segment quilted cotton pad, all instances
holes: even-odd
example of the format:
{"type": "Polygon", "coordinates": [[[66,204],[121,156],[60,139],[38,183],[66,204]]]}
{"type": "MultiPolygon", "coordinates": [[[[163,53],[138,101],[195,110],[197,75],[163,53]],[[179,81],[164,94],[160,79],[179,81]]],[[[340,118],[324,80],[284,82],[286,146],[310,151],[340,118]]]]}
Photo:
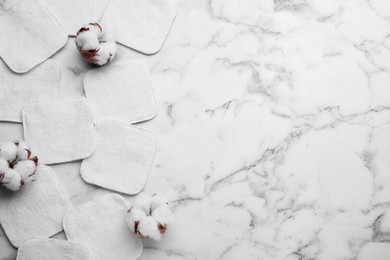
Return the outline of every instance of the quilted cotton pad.
{"type": "MultiPolygon", "coordinates": [[[[94,0],[94,8],[92,21],[98,22],[99,21],[100,21],[108,5],[111,1],[112,0],[94,0]]],[[[104,25],[107,26],[109,25],[104,25]]]]}
{"type": "Polygon", "coordinates": [[[28,240],[19,247],[17,255],[17,260],[62,260],[66,259],[71,260],[89,260],[89,253],[88,249],[84,246],[80,244],[73,242],[55,239],[38,238],[34,238],[28,240]]]}
{"type": "Polygon", "coordinates": [[[12,244],[17,247],[23,243],[27,239],[39,236],[42,237],[49,237],[61,231],[63,218],[66,213],[71,209],[71,205],[64,192],[53,170],[49,167],[42,165],[38,165],[36,173],[36,181],[25,186],[17,192],[13,192],[6,189],[0,189],[0,222],[7,236],[12,244]]]}
{"type": "Polygon", "coordinates": [[[82,162],[81,169],[81,176],[86,182],[127,194],[135,194],[141,191],[145,184],[150,170],[156,147],[155,140],[151,133],[146,130],[112,119],[108,119],[96,122],[96,150],[93,155],[82,162]]]}
{"type": "Polygon", "coordinates": [[[68,35],[75,36],[78,30],[84,25],[94,21],[92,20],[93,12],[94,0],[44,0],[45,4],[58,20],[65,29],[68,35]]]}
{"type": "Polygon", "coordinates": [[[103,16],[102,22],[112,27],[116,37],[117,42],[146,54],[153,54],[160,50],[166,38],[176,14],[176,8],[174,4],[171,0],[116,0],[111,2],[103,16]]]}
{"type": "Polygon", "coordinates": [[[26,142],[38,157],[43,164],[49,164],[65,162],[77,160],[85,158],[89,156],[93,153],[95,145],[94,140],[94,128],[92,116],[88,102],[85,98],[61,98],[57,99],[40,101],[27,105],[23,110],[23,117],[24,137],[26,142]]]}
{"type": "Polygon", "coordinates": [[[119,259],[136,259],[142,254],[143,248],[142,241],[133,233],[127,228],[126,221],[126,216],[128,208],[124,200],[120,195],[108,195],[98,198],[75,209],[65,216],[64,221],[64,230],[68,240],[77,242],[86,246],[89,250],[91,255],[91,259],[100,259],[104,260],[119,259]]]}
{"type": "Polygon", "coordinates": [[[0,63],[0,80],[1,84],[0,91],[0,121],[22,122],[22,108],[28,103],[44,99],[53,98],[58,98],[60,85],[59,70],[54,61],[48,60],[37,67],[29,73],[23,74],[22,75],[13,73],[1,60],[0,63]]]}
{"type": "Polygon", "coordinates": [[[150,74],[146,64],[144,62],[136,60],[133,60],[110,64],[104,67],[88,71],[84,78],[84,87],[88,100],[90,100],[95,118],[102,118],[107,117],[120,119],[130,123],[134,123],[150,119],[156,115],[157,110],[152,87],[150,74]]]}
{"type": "Polygon", "coordinates": [[[12,7],[8,10],[0,14],[0,33],[1,37],[0,44],[0,56],[13,71],[19,73],[23,73],[28,71],[51,56],[66,44],[67,40],[67,35],[62,27],[47,8],[42,4],[42,0],[34,1],[23,1],[12,7]]]}

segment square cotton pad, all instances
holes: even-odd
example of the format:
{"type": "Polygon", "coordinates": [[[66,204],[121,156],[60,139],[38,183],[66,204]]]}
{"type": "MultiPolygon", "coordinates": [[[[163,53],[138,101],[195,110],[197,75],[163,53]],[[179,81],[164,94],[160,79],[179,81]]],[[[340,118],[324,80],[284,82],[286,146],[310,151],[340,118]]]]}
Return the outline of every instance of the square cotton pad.
{"type": "Polygon", "coordinates": [[[135,194],[140,192],[144,186],[150,171],[156,147],[156,143],[154,137],[149,131],[112,119],[109,119],[96,122],[96,150],[93,155],[82,162],[81,169],[81,176],[86,182],[109,189],[128,194],[135,194]]]}
{"type": "Polygon", "coordinates": [[[23,74],[17,74],[13,72],[6,66],[4,62],[0,61],[0,80],[1,84],[0,91],[0,121],[22,122],[22,110],[25,105],[31,102],[51,98],[58,98],[60,85],[59,70],[55,62],[51,60],[48,60],[37,67],[29,73],[23,74]]]}
{"type": "Polygon", "coordinates": [[[96,259],[107,260],[116,259],[120,260],[125,259],[136,259],[142,254],[143,248],[142,241],[133,233],[129,229],[126,224],[126,218],[128,207],[125,201],[121,196],[113,194],[114,195],[108,195],[98,198],[75,209],[65,216],[64,221],[64,230],[68,240],[80,243],[88,248],[91,255],[91,259],[96,259]]]}
{"type": "Polygon", "coordinates": [[[116,118],[131,123],[135,123],[147,120],[152,118],[156,115],[157,110],[152,87],[151,78],[147,65],[143,62],[138,60],[131,60],[110,64],[101,68],[94,69],[87,72],[84,78],[84,87],[87,98],[91,101],[91,105],[93,112],[95,118],[116,118]]]}
{"type": "Polygon", "coordinates": [[[39,158],[41,163],[46,164],[50,164],[66,162],[82,159],[90,156],[93,152],[95,147],[94,136],[94,128],[92,116],[88,102],[85,98],[58,98],[60,99],[47,100],[31,103],[23,109],[23,124],[25,141],[39,158]]]}
{"type": "Polygon", "coordinates": [[[27,72],[40,63],[46,60],[60,49],[66,44],[68,38],[63,28],[48,9],[42,4],[42,0],[35,0],[33,1],[22,1],[4,12],[0,13],[0,33],[1,37],[0,44],[0,56],[5,62],[14,72],[21,73],[27,72]]]}
{"type": "Polygon", "coordinates": [[[35,237],[49,237],[63,230],[62,223],[64,215],[71,209],[71,205],[60,184],[53,170],[49,167],[42,165],[38,165],[36,172],[36,181],[28,184],[15,193],[4,188],[0,189],[0,222],[9,240],[15,247],[19,247],[25,240],[35,237]]]}
{"type": "Polygon", "coordinates": [[[108,25],[112,29],[117,41],[118,42],[126,46],[146,54],[153,54],[160,50],[166,38],[176,14],[176,8],[172,0],[116,0],[111,2],[102,18],[102,22],[108,25]]]}
{"type": "Polygon", "coordinates": [[[89,260],[89,253],[88,249],[84,246],[80,244],[73,242],[63,240],[42,238],[33,238],[24,242],[19,248],[17,254],[17,260],[62,260],[66,259],[71,260],[89,260]]]}
{"type": "Polygon", "coordinates": [[[84,25],[94,21],[92,19],[93,16],[94,0],[44,0],[45,4],[58,20],[65,29],[68,35],[75,36],[78,30],[84,25]]]}

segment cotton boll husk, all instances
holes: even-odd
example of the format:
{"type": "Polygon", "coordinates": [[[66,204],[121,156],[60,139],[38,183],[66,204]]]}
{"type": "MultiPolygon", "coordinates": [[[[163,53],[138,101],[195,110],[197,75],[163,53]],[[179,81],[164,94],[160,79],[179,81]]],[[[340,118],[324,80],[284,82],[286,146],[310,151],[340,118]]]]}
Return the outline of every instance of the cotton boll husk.
{"type": "Polygon", "coordinates": [[[137,208],[142,209],[148,216],[150,213],[151,196],[149,194],[145,193],[140,193],[137,197],[133,205],[134,208],[137,208]]]}
{"type": "Polygon", "coordinates": [[[158,224],[156,220],[152,217],[151,216],[147,216],[147,217],[141,220],[138,226],[138,230],[144,237],[148,237],[153,239],[156,240],[161,240],[162,235],[161,234],[158,228],[158,224]]]}
{"type": "Polygon", "coordinates": [[[117,50],[117,46],[115,42],[104,42],[100,43],[100,48],[96,55],[95,54],[94,58],[96,61],[95,65],[96,64],[101,66],[107,63],[115,57],[117,50]]]}
{"type": "Polygon", "coordinates": [[[0,173],[5,173],[5,171],[9,169],[9,163],[6,159],[2,158],[0,158],[0,173]]]}
{"type": "Polygon", "coordinates": [[[6,142],[0,145],[0,157],[1,157],[9,161],[10,162],[14,161],[16,159],[17,153],[18,152],[17,145],[13,142],[6,142]]]}
{"type": "Polygon", "coordinates": [[[17,152],[18,160],[27,160],[28,158],[28,156],[29,152],[28,154],[29,149],[30,149],[26,143],[22,141],[17,141],[20,143],[17,146],[17,152]]]}
{"type": "Polygon", "coordinates": [[[34,161],[28,160],[21,160],[23,161],[18,161],[18,163],[14,166],[14,170],[15,170],[18,172],[22,179],[25,183],[29,183],[33,180],[32,176],[34,173],[36,169],[36,165],[34,161]]]}
{"type": "Polygon", "coordinates": [[[167,225],[171,224],[173,220],[173,214],[171,210],[167,204],[164,204],[152,211],[152,216],[157,222],[162,224],[167,225]]]}
{"type": "Polygon", "coordinates": [[[17,191],[20,189],[21,185],[21,178],[19,174],[14,170],[13,169],[9,169],[5,172],[4,176],[4,180],[3,178],[2,182],[6,188],[13,191],[17,191]]]}
{"type": "Polygon", "coordinates": [[[166,199],[159,195],[153,195],[151,201],[151,209],[152,211],[159,207],[160,206],[169,204],[168,203],[168,201],[166,199]]]}
{"type": "Polygon", "coordinates": [[[94,50],[99,48],[99,41],[94,31],[83,31],[76,37],[75,42],[78,49],[85,50],[94,50]]]}
{"type": "Polygon", "coordinates": [[[146,215],[144,211],[140,209],[136,208],[132,208],[129,213],[126,220],[127,222],[127,224],[131,231],[136,232],[134,228],[135,228],[135,222],[140,221],[145,218],[146,218],[146,215]]]}

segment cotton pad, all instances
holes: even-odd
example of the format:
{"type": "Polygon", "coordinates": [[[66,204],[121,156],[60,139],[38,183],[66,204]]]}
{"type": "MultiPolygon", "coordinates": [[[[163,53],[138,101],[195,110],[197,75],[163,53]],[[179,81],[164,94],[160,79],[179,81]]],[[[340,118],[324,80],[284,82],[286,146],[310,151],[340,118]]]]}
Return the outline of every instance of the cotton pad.
{"type": "Polygon", "coordinates": [[[102,22],[110,26],[115,33],[116,38],[118,42],[126,46],[146,54],[153,54],[160,50],[166,38],[176,14],[176,8],[172,0],[115,0],[110,3],[105,12],[102,18],[102,22]]]}
{"type": "Polygon", "coordinates": [[[23,1],[0,14],[0,33],[1,37],[0,46],[0,56],[4,61],[14,72],[23,73],[28,71],[50,57],[65,45],[67,41],[67,35],[62,27],[47,8],[43,5],[42,0],[34,1],[23,1]]]}
{"type": "Polygon", "coordinates": [[[13,192],[5,189],[0,189],[0,222],[10,242],[17,248],[27,239],[39,236],[47,238],[61,231],[62,227],[63,216],[71,209],[71,205],[60,184],[53,170],[49,167],[42,165],[38,165],[36,173],[36,181],[26,186],[17,192],[13,192]]]}
{"type": "Polygon", "coordinates": [[[31,148],[42,164],[49,164],[67,162],[82,159],[88,157],[93,153],[95,145],[94,138],[94,128],[92,116],[88,102],[85,98],[61,98],[57,99],[40,101],[27,105],[23,110],[23,122],[25,142],[29,144],[31,148]]]}
{"type": "Polygon", "coordinates": [[[93,110],[94,117],[97,119],[102,118],[116,118],[130,123],[134,123],[147,120],[152,118],[157,114],[157,109],[153,93],[150,74],[146,64],[144,62],[135,60],[113,63],[106,66],[88,71],[84,78],[84,87],[87,98],[91,101],[91,106],[93,110]]]}
{"type": "Polygon", "coordinates": [[[48,60],[37,67],[29,73],[23,74],[16,74],[7,67],[4,62],[0,61],[0,80],[1,84],[0,91],[0,121],[22,122],[22,108],[29,103],[40,100],[52,98],[58,98],[60,85],[59,70],[55,62],[51,60],[48,60]]]}
{"type": "Polygon", "coordinates": [[[80,173],[82,177],[86,182],[109,189],[128,194],[135,194],[141,191],[145,184],[151,167],[156,147],[156,143],[153,136],[149,131],[112,119],[109,119],[96,122],[96,152],[90,157],[82,161],[80,173]]]}
{"type": "Polygon", "coordinates": [[[75,36],[78,30],[85,24],[93,21],[93,16],[94,0],[44,0],[45,4],[58,20],[65,30],[68,35],[75,36]]]}
{"type": "Polygon", "coordinates": [[[73,242],[63,240],[42,238],[33,238],[24,242],[19,248],[17,254],[17,260],[62,260],[66,259],[73,260],[89,260],[89,253],[88,249],[84,246],[80,244],[73,242]]]}
{"type": "Polygon", "coordinates": [[[65,216],[64,221],[64,229],[68,240],[80,243],[86,246],[89,250],[91,255],[91,259],[100,259],[104,260],[119,259],[137,259],[142,253],[143,248],[142,241],[138,238],[126,227],[126,218],[128,207],[124,199],[118,195],[108,195],[98,198],[75,209],[65,216]]]}
{"type": "Polygon", "coordinates": [[[112,0],[94,0],[93,18],[92,19],[93,22],[97,22],[100,21],[107,7],[111,1],[112,0]]]}

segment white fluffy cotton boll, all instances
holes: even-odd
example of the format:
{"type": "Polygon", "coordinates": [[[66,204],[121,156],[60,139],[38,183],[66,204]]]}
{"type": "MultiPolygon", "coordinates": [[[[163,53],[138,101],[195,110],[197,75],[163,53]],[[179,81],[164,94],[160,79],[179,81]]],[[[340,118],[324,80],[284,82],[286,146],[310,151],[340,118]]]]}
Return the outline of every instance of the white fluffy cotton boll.
{"type": "Polygon", "coordinates": [[[14,161],[16,159],[18,148],[17,150],[17,145],[13,142],[6,142],[0,145],[0,157],[1,157],[9,161],[10,162],[14,161]]]}
{"type": "Polygon", "coordinates": [[[14,166],[14,170],[15,170],[20,174],[21,178],[24,182],[25,183],[30,183],[33,179],[33,177],[32,177],[35,172],[36,168],[36,165],[34,161],[28,160],[21,160],[23,161],[18,161],[18,163],[14,166]]]}
{"type": "Polygon", "coordinates": [[[132,208],[129,213],[126,220],[128,226],[132,232],[136,232],[135,227],[135,223],[140,221],[145,218],[146,218],[146,215],[144,211],[140,209],[136,208],[132,208]]]}
{"type": "Polygon", "coordinates": [[[7,169],[8,171],[9,167],[9,163],[6,159],[2,158],[0,158],[0,174],[4,174],[7,169]]]}
{"type": "Polygon", "coordinates": [[[27,160],[31,154],[29,151],[30,151],[30,149],[26,143],[22,141],[17,141],[18,143],[17,148],[17,152],[18,160],[27,160]]]}
{"type": "Polygon", "coordinates": [[[164,225],[168,225],[172,223],[173,219],[173,214],[171,210],[167,204],[165,204],[158,207],[158,208],[152,211],[152,217],[159,223],[164,225]]]}
{"type": "Polygon", "coordinates": [[[142,209],[148,216],[150,213],[151,197],[149,194],[145,193],[140,193],[137,197],[133,205],[133,209],[134,208],[142,209]]]}
{"type": "Polygon", "coordinates": [[[90,50],[94,50],[98,49],[100,44],[95,32],[93,31],[84,31],[78,35],[75,40],[75,43],[76,45],[79,50],[86,50],[86,51],[90,50]]]}
{"type": "Polygon", "coordinates": [[[115,42],[103,42],[101,43],[100,44],[100,48],[99,50],[94,57],[94,58],[96,62],[94,63],[100,66],[101,66],[107,63],[111,60],[116,56],[117,48],[117,46],[115,42]]]}
{"type": "Polygon", "coordinates": [[[152,211],[159,207],[160,206],[169,204],[168,203],[168,201],[166,199],[159,195],[153,195],[151,201],[151,209],[152,211]]]}
{"type": "Polygon", "coordinates": [[[141,235],[145,237],[148,237],[155,240],[161,240],[162,236],[158,228],[158,224],[156,220],[152,217],[151,216],[147,216],[147,217],[141,220],[138,226],[138,230],[141,235]]]}
{"type": "Polygon", "coordinates": [[[16,171],[12,169],[8,169],[5,173],[2,182],[5,187],[10,190],[14,191],[18,191],[22,185],[21,184],[21,177],[16,171]]]}

